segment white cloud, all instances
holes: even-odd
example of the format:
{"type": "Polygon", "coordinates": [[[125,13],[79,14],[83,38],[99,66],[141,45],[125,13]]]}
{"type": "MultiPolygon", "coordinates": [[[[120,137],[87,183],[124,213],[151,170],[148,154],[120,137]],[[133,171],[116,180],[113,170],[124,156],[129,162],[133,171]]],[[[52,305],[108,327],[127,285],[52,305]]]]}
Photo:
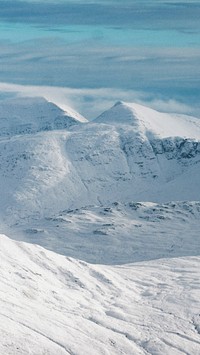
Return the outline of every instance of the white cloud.
{"type": "Polygon", "coordinates": [[[148,94],[150,93],[112,88],[107,88],[93,89],[83,88],[79,89],[66,87],[36,86],[29,86],[4,83],[0,83],[0,93],[8,93],[19,96],[27,96],[34,97],[41,96],[53,102],[65,110],[69,106],[79,112],[88,119],[91,119],[96,117],[105,110],[111,107],[116,101],[120,100],[128,102],[136,102],[164,112],[172,112],[188,114],[199,116],[200,112],[198,107],[188,105],[180,102],[174,99],[161,99],[148,94]]]}

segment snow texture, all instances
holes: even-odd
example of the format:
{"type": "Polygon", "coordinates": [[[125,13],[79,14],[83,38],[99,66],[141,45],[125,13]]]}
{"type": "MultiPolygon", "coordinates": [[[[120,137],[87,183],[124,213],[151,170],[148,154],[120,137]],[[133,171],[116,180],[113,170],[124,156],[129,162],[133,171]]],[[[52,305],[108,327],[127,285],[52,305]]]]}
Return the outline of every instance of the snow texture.
{"type": "Polygon", "coordinates": [[[2,235],[0,235],[0,331],[1,336],[0,349],[0,354],[32,354],[36,355],[49,354],[75,354],[79,355],[92,354],[189,354],[198,355],[200,351],[200,339],[199,335],[200,325],[199,309],[200,305],[199,294],[200,258],[196,257],[164,259],[121,266],[90,265],[84,262],[58,255],[36,246],[28,244],[14,242],[2,235]]]}

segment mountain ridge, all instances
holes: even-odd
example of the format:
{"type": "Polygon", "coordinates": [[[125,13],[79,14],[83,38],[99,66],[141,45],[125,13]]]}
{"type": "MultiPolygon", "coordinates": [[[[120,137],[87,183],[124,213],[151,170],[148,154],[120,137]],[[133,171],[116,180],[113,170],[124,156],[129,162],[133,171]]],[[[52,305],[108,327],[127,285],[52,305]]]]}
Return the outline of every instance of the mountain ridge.
{"type": "Polygon", "coordinates": [[[85,118],[71,108],[66,109],[65,111],[63,110],[53,103],[47,100],[42,97],[36,97],[32,98],[28,97],[19,97],[5,100],[0,103],[0,136],[2,137],[26,134],[33,134],[41,131],[56,130],[67,129],[74,125],[82,123],[87,121],[85,118]]]}
{"type": "Polygon", "coordinates": [[[144,135],[151,139],[155,136],[157,137],[164,138],[178,136],[189,138],[200,139],[200,120],[192,116],[185,115],[181,114],[163,113],[142,105],[134,103],[127,103],[122,101],[118,101],[109,109],[96,118],[93,122],[104,123],[104,124],[131,125],[135,128],[136,132],[140,131],[139,132],[144,135]]]}

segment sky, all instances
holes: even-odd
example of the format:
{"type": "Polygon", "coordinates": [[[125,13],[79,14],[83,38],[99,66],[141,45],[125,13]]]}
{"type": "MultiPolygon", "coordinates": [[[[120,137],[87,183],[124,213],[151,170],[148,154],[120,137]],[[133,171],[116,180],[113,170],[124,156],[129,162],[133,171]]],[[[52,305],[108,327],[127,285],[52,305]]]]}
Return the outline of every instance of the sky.
{"type": "Polygon", "coordinates": [[[62,106],[70,105],[91,119],[118,100],[140,102],[160,110],[182,112],[200,116],[200,9],[200,1],[132,0],[75,0],[71,1],[63,0],[48,0],[44,1],[30,0],[0,0],[0,98],[19,92],[42,95],[58,103],[62,106]]]}

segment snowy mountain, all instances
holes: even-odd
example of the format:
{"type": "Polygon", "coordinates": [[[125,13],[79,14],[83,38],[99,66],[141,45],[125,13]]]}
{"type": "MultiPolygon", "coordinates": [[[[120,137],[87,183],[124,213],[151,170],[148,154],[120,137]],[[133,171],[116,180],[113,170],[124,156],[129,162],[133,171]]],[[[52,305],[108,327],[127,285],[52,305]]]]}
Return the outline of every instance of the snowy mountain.
{"type": "Polygon", "coordinates": [[[154,354],[165,355],[186,354],[198,355],[200,351],[200,343],[199,339],[200,327],[199,309],[200,305],[199,295],[200,257],[175,258],[117,266],[91,265],[75,259],[63,257],[36,246],[12,241],[4,236],[0,235],[0,340],[0,354],[25,355],[29,353],[34,355],[53,354],[61,355],[68,354],[86,355],[116,354],[134,354],[139,355],[154,354]]]}
{"type": "Polygon", "coordinates": [[[43,98],[34,98],[22,97],[18,98],[5,100],[0,103],[0,136],[9,136],[35,133],[40,131],[44,131],[56,129],[64,129],[76,124],[80,122],[84,122],[88,121],[79,114],[70,108],[65,111],[61,110],[59,107],[43,98]]]}
{"type": "Polygon", "coordinates": [[[142,135],[146,136],[150,139],[159,138],[178,137],[200,139],[200,122],[197,118],[189,116],[177,114],[172,114],[162,113],[141,105],[133,103],[127,103],[119,101],[110,109],[106,111],[97,118],[96,117],[95,122],[116,125],[130,125],[134,128],[136,133],[142,135]]]}
{"type": "Polygon", "coordinates": [[[200,119],[183,115],[164,114],[140,105],[119,102],[92,122],[88,122],[80,115],[69,108],[66,112],[48,101],[38,98],[20,98],[0,102],[0,232],[20,241],[26,241],[30,244],[14,241],[0,234],[0,355],[81,354],[156,354],[160,355],[193,354],[200,354],[199,283],[199,257],[200,253],[199,232],[200,206],[200,119]]]}
{"type": "MultiPolygon", "coordinates": [[[[19,130],[20,126],[13,124],[12,115],[8,115],[7,121],[13,125],[12,136],[1,136],[0,141],[0,218],[3,232],[7,233],[9,227],[9,235],[16,235],[16,227],[20,235],[24,234],[24,230],[29,229],[28,225],[36,221],[39,229],[45,218],[56,218],[62,211],[90,206],[111,206],[115,201],[124,204],[133,201],[141,201],[163,203],[170,201],[200,200],[200,138],[200,125],[198,119],[188,116],[163,114],[135,104],[118,103],[92,123],[77,124],[77,118],[70,118],[58,108],[44,100],[33,99],[32,104],[25,108],[30,99],[20,99],[17,103],[16,113],[17,121],[25,122],[26,118],[33,124],[29,134],[19,130]],[[56,124],[57,117],[64,119],[62,128],[56,124]],[[42,129],[47,118],[49,130],[42,129]],[[42,115],[38,108],[42,106],[42,115]],[[109,123],[100,123],[104,121],[109,123]]],[[[14,113],[14,102],[8,105],[8,111],[14,113]]],[[[0,111],[5,116],[7,102],[0,111]]]]}

